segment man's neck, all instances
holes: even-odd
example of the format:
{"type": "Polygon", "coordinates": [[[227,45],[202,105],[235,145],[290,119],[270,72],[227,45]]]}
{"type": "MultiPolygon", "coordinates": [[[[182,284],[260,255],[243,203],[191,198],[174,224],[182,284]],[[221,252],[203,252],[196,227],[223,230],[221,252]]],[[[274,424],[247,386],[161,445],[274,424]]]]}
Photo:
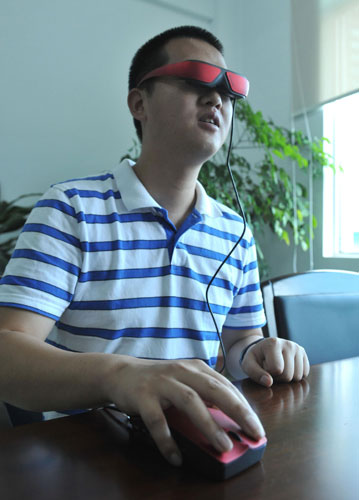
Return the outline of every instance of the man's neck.
{"type": "Polygon", "coordinates": [[[200,167],[190,167],[178,164],[175,159],[169,163],[145,159],[141,156],[137,162],[134,168],[135,173],[151,195],[160,205],[168,211],[169,218],[178,229],[194,207],[196,199],[196,182],[200,167]]]}

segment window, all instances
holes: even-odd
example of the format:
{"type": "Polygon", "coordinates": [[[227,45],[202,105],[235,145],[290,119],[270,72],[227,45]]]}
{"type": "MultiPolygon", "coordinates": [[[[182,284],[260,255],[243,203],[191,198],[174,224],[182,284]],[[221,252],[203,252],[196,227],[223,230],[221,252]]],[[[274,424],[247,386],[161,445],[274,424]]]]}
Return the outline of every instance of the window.
{"type": "Polygon", "coordinates": [[[328,168],[324,173],[323,239],[323,257],[336,257],[359,258],[359,142],[358,127],[359,105],[359,92],[324,105],[323,110],[323,135],[331,141],[327,146],[327,150],[334,158],[334,162],[337,168],[335,173],[328,168]]]}

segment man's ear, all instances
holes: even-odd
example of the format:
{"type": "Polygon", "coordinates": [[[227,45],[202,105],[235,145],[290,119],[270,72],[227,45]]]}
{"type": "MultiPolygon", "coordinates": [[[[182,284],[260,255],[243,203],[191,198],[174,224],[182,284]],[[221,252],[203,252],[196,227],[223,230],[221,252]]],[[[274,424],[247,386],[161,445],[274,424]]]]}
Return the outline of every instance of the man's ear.
{"type": "Polygon", "coordinates": [[[129,109],[133,117],[134,118],[140,121],[143,121],[145,116],[144,93],[139,89],[135,88],[131,89],[128,95],[127,101],[129,109]]]}

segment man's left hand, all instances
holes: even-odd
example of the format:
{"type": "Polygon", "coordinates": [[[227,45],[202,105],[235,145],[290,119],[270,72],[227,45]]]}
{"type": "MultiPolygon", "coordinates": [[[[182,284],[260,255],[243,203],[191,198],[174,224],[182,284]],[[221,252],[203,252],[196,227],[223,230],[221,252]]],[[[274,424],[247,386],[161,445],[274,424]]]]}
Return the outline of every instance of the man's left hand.
{"type": "Polygon", "coordinates": [[[274,381],[282,382],[299,381],[308,376],[310,369],[308,358],[304,348],[293,342],[288,340],[277,338],[267,338],[250,347],[246,353],[242,362],[242,370],[252,379],[263,386],[270,387],[274,381]]]}

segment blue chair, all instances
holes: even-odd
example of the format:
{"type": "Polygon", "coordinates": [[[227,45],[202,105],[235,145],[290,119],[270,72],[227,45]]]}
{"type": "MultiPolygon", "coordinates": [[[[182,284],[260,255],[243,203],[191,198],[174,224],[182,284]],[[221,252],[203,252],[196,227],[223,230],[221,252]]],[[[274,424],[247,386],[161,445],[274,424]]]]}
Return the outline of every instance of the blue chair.
{"type": "Polygon", "coordinates": [[[317,270],[283,276],[266,281],[261,284],[265,309],[267,318],[267,325],[264,330],[265,336],[285,338],[296,342],[305,348],[311,365],[313,364],[359,356],[359,273],[335,270],[317,270]]]}

